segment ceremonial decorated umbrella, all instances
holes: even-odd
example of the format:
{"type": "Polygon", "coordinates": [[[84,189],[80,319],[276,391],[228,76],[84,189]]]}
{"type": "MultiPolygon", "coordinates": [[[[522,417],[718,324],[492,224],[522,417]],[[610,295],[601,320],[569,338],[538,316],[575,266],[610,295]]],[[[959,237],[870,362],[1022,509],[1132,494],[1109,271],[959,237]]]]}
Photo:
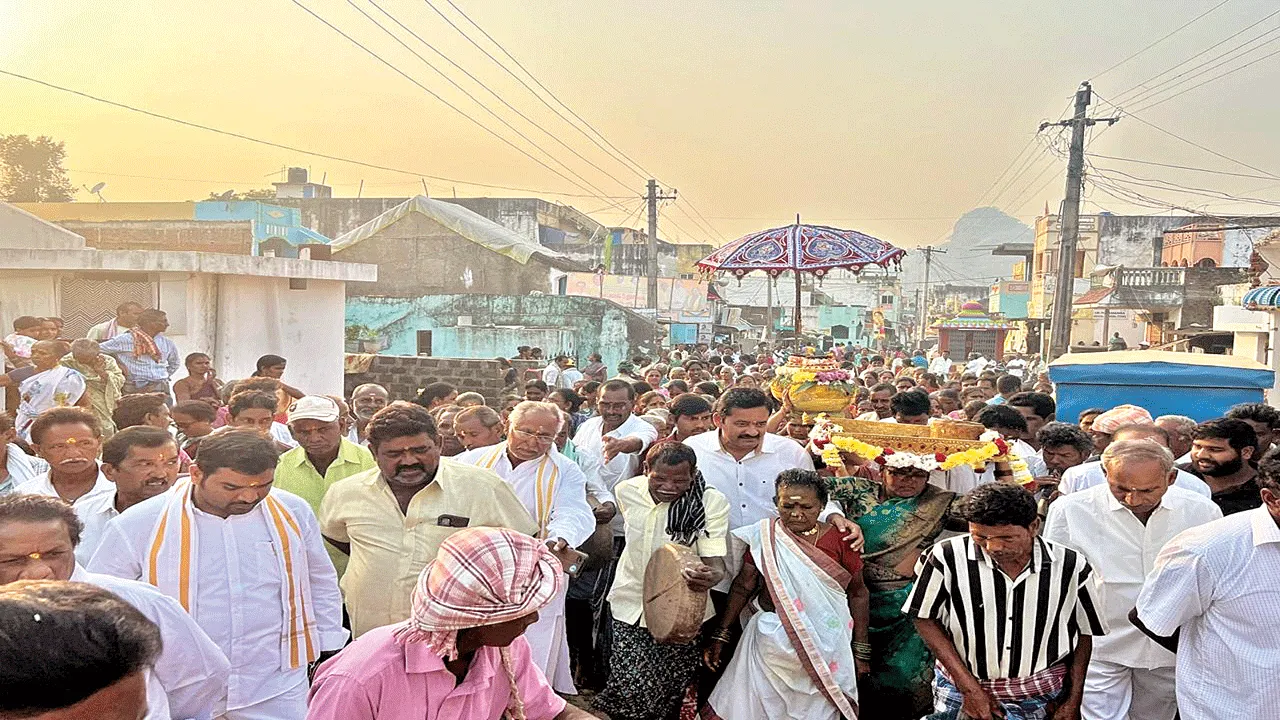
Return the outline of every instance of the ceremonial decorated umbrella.
{"type": "Polygon", "coordinates": [[[821,278],[834,269],[845,269],[858,272],[868,265],[886,267],[890,264],[899,265],[906,252],[886,242],[857,231],[817,225],[801,224],[798,215],[796,224],[765,230],[747,235],[722,247],[697,263],[698,268],[707,274],[727,273],[739,278],[753,271],[763,271],[775,278],[785,271],[791,271],[795,279],[794,327],[797,341],[801,331],[801,273],[807,272],[821,278]]]}

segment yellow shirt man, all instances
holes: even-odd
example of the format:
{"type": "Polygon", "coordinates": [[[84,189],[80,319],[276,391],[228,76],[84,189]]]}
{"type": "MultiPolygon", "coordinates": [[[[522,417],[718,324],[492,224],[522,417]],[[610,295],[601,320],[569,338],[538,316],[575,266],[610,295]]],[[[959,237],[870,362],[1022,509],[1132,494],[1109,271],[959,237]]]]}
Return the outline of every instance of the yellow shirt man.
{"type": "MultiPolygon", "coordinates": [[[[304,448],[296,447],[282,454],[277,465],[274,477],[274,486],[292,493],[304,499],[318,516],[321,508],[322,500],[332,485],[338,481],[377,467],[369,449],[342,438],[339,445],[338,455],[322,476],[308,458],[304,448]]],[[[348,561],[348,556],[327,542],[326,548],[340,579],[343,575],[348,561]]]]}
{"type": "MultiPolygon", "coordinates": [[[[648,477],[642,475],[618,483],[614,490],[619,511],[624,519],[626,545],[619,559],[614,582],[608,596],[613,617],[624,623],[646,626],[643,616],[644,575],[649,560],[654,551],[673,540],[666,532],[669,503],[656,503],[649,491],[648,477]]],[[[729,505],[725,495],[708,486],[703,496],[706,527],[693,544],[693,550],[702,558],[724,557],[728,553],[729,505]]],[[[716,613],[708,596],[703,620],[710,619],[716,613]]]]}
{"type": "Polygon", "coordinates": [[[462,528],[479,526],[502,527],[533,535],[538,526],[505,481],[491,471],[441,458],[433,481],[414,495],[404,513],[377,467],[335,483],[324,496],[319,515],[322,535],[350,545],[351,555],[340,584],[345,597],[353,633],[356,637],[374,628],[406,620],[410,616],[412,592],[422,568],[435,558],[442,540],[462,528]]]}

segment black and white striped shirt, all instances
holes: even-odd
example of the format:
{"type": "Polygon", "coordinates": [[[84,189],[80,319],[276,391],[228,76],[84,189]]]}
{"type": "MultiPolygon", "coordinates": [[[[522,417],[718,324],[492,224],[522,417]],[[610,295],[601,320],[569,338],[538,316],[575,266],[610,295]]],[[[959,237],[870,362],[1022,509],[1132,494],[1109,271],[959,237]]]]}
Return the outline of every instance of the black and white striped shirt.
{"type": "Polygon", "coordinates": [[[909,616],[936,620],[945,628],[967,668],[980,680],[1026,677],[1046,669],[1061,661],[1073,650],[1080,635],[1100,635],[1106,632],[1105,622],[1099,611],[1100,597],[1096,576],[1086,558],[1073,550],[1036,538],[1030,563],[1017,578],[1010,580],[968,534],[935,543],[919,560],[916,567],[917,580],[902,610],[909,616]]]}

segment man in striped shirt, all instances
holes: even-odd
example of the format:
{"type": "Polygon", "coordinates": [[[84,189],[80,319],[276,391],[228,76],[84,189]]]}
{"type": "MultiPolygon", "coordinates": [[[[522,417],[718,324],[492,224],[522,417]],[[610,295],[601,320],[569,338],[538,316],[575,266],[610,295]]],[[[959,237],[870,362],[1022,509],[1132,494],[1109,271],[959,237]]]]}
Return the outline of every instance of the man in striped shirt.
{"type": "Polygon", "coordinates": [[[992,482],[974,489],[960,502],[959,513],[969,524],[969,534],[936,543],[922,555],[916,566],[917,580],[902,611],[913,618],[918,631],[937,659],[934,683],[935,713],[930,720],[992,720],[1001,716],[1025,720],[1078,720],[1093,636],[1106,632],[1094,571],[1082,553],[1038,539],[1039,521],[1034,497],[1018,486],[992,482]]]}

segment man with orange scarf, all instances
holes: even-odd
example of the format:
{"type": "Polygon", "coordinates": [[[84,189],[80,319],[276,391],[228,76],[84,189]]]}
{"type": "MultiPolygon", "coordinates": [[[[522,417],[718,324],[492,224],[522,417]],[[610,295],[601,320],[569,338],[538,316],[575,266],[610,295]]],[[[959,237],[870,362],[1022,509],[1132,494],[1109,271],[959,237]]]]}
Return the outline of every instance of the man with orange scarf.
{"type": "Polygon", "coordinates": [[[147,582],[181,603],[232,664],[227,696],[212,714],[226,720],[274,720],[302,718],[305,713],[308,666],[341,649],[349,634],[341,627],[342,611],[336,572],[327,554],[314,513],[302,498],[271,486],[279,455],[271,440],[251,431],[233,430],[203,438],[190,482],[181,482],[165,493],[139,503],[107,524],[102,541],[89,566],[93,572],[147,582]]]}
{"type": "Polygon", "coordinates": [[[163,334],[169,327],[166,313],[156,309],[148,309],[139,314],[138,325],[100,344],[100,350],[116,359],[125,375],[125,383],[121,394],[160,392],[171,398],[170,379],[180,366],[179,354],[176,345],[163,334]]]}

